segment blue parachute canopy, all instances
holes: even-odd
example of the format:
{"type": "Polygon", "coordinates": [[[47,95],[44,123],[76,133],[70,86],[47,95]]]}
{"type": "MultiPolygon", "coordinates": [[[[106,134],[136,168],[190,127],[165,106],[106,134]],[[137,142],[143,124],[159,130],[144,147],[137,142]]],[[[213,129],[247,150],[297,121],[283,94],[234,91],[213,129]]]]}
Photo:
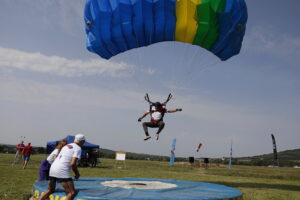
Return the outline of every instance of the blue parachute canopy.
{"type": "Polygon", "coordinates": [[[222,60],[225,60],[239,53],[242,45],[243,38],[245,34],[246,26],[248,15],[245,0],[205,0],[200,1],[192,0],[113,0],[87,0],[84,11],[85,29],[87,37],[86,42],[86,46],[88,50],[99,55],[103,58],[108,59],[120,53],[131,49],[150,45],[158,42],[169,41],[177,41],[197,45],[206,49],[214,54],[222,60]]]}

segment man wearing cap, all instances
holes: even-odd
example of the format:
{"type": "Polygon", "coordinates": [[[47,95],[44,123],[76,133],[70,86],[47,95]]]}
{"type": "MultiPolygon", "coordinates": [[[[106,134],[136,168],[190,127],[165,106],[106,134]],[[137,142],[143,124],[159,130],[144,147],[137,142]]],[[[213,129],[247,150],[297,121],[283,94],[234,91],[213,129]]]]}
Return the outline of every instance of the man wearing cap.
{"type": "Polygon", "coordinates": [[[75,137],[74,143],[71,143],[64,146],[61,150],[59,154],[51,166],[49,176],[49,181],[48,190],[38,199],[40,200],[44,200],[48,198],[55,190],[56,186],[56,182],[58,182],[62,185],[64,189],[67,194],[65,200],[72,200],[76,195],[74,184],[70,173],[71,168],[75,175],[75,179],[78,179],[80,176],[77,166],[77,160],[80,158],[81,154],[81,148],[83,145],[85,141],[85,136],[81,134],[77,134],[75,137]]]}

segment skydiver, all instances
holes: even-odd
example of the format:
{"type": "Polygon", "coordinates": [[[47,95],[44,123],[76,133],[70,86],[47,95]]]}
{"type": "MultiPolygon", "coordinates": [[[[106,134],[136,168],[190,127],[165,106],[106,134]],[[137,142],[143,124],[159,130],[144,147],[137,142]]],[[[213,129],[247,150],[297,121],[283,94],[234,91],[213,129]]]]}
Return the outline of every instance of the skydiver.
{"type": "Polygon", "coordinates": [[[163,106],[167,103],[162,104],[159,102],[154,103],[150,104],[150,108],[149,111],[145,112],[139,119],[138,117],[138,121],[141,122],[143,118],[149,114],[150,114],[151,118],[151,121],[149,122],[144,122],[143,124],[143,128],[146,136],[144,139],[145,141],[151,138],[151,136],[149,136],[148,129],[148,127],[153,128],[158,128],[158,130],[156,134],[156,140],[160,139],[159,138],[159,133],[161,132],[165,125],[163,118],[165,113],[172,113],[180,111],[182,111],[182,109],[180,108],[169,110],[168,110],[163,106]]]}

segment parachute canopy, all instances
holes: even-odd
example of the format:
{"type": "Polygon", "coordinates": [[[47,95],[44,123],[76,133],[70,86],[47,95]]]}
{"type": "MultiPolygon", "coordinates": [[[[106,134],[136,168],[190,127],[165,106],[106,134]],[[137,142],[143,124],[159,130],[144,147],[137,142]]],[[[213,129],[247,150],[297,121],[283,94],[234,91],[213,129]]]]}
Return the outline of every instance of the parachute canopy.
{"type": "Polygon", "coordinates": [[[87,36],[86,45],[88,50],[97,54],[103,58],[108,59],[120,53],[131,49],[150,45],[151,44],[164,41],[177,41],[200,46],[218,56],[221,60],[225,60],[239,53],[241,48],[242,42],[245,32],[247,17],[247,8],[244,0],[87,0],[85,6],[84,15],[87,36]]]}

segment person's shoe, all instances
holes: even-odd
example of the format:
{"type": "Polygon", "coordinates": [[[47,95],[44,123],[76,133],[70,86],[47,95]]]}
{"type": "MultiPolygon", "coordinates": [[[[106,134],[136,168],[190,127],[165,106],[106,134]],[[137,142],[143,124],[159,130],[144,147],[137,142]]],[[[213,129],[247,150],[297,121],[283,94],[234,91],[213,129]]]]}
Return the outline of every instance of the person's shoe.
{"type": "Polygon", "coordinates": [[[145,141],[151,138],[151,136],[147,136],[144,138],[144,142],[145,141]]]}
{"type": "Polygon", "coordinates": [[[156,134],[156,140],[160,139],[159,138],[159,134],[156,134]]]}

